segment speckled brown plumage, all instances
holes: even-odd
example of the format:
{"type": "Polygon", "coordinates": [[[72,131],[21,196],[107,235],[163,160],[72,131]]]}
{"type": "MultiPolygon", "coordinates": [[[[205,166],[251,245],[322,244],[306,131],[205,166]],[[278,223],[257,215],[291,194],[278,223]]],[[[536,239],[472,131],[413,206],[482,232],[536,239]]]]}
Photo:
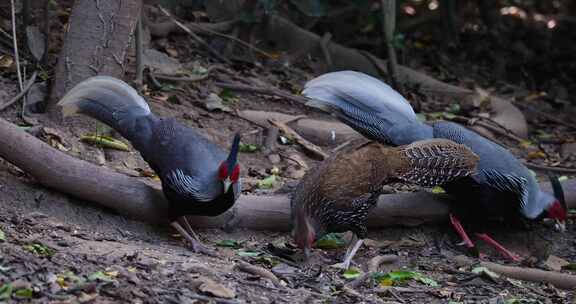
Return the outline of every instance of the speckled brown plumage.
{"type": "Polygon", "coordinates": [[[292,197],[293,233],[297,244],[302,248],[308,249],[315,240],[327,233],[351,231],[361,240],[366,234],[366,219],[370,210],[374,207],[382,187],[387,181],[399,179],[424,186],[433,186],[473,173],[479,158],[463,145],[441,139],[433,139],[416,142],[405,146],[392,148],[373,142],[361,145],[333,155],[307,173],[296,189],[292,197]]]}

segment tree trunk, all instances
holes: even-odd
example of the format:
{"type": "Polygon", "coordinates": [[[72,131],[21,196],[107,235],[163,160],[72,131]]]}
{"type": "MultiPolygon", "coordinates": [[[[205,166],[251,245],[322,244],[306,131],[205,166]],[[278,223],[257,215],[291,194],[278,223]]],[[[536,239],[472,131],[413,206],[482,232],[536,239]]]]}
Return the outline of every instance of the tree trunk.
{"type": "Polygon", "coordinates": [[[87,78],[97,75],[107,75],[122,78],[125,70],[125,63],[128,51],[142,6],[142,0],[77,0],[70,17],[69,26],[56,68],[55,79],[48,109],[51,113],[52,118],[60,121],[59,111],[54,111],[54,106],[63,95],[76,84],[87,78]]]}

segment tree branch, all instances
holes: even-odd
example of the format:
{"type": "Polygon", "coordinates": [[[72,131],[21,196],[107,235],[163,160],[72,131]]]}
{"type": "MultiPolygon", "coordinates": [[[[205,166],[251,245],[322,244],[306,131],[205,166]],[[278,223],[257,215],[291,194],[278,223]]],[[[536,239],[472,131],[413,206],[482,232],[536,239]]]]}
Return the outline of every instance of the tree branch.
{"type": "MultiPolygon", "coordinates": [[[[52,147],[5,120],[0,119],[0,156],[34,177],[43,186],[110,208],[125,215],[144,221],[156,223],[164,223],[168,221],[168,204],[159,189],[148,185],[137,178],[127,176],[73,157],[52,147]]],[[[195,227],[221,228],[233,221],[233,227],[239,227],[260,230],[274,230],[287,231],[290,226],[290,208],[289,197],[285,195],[265,196],[243,195],[231,211],[216,217],[190,217],[195,227]]],[[[371,214],[368,221],[369,227],[374,228],[396,225],[412,226],[446,220],[448,208],[442,195],[435,195],[425,192],[407,193],[382,195],[379,199],[378,205],[371,214]]],[[[563,184],[568,205],[576,208],[576,180],[569,180],[563,184]]],[[[550,190],[550,185],[546,182],[543,189],[550,190]]]]}

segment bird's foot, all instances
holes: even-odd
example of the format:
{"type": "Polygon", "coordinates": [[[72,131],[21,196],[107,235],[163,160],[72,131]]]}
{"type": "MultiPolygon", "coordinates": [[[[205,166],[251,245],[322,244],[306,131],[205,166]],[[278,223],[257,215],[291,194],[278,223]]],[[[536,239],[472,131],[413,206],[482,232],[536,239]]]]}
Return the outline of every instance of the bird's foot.
{"type": "Polygon", "coordinates": [[[450,214],[450,220],[452,225],[456,231],[462,239],[462,242],[458,245],[465,245],[468,249],[476,247],[468,236],[462,225],[460,221],[457,217],[452,214],[450,214]]]}
{"type": "Polygon", "coordinates": [[[491,238],[488,234],[484,233],[477,233],[476,236],[484,241],[493,247],[500,253],[507,258],[515,262],[519,262],[522,261],[522,258],[514,252],[510,251],[500,244],[495,240],[491,238]]]}
{"type": "Polygon", "coordinates": [[[219,257],[219,256],[214,249],[212,249],[198,241],[194,240],[191,245],[193,252],[197,253],[202,254],[213,257],[219,257]]]}
{"type": "Polygon", "coordinates": [[[347,270],[349,267],[354,256],[363,243],[363,239],[359,239],[358,240],[356,236],[351,239],[343,262],[332,265],[331,267],[341,269],[347,270]]]}
{"type": "Polygon", "coordinates": [[[204,254],[210,256],[215,257],[219,257],[214,250],[207,247],[198,240],[198,236],[194,233],[189,224],[185,219],[181,220],[186,222],[184,224],[189,230],[185,229],[178,221],[171,222],[171,226],[175,228],[186,240],[190,242],[192,246],[192,250],[196,253],[204,254]]]}

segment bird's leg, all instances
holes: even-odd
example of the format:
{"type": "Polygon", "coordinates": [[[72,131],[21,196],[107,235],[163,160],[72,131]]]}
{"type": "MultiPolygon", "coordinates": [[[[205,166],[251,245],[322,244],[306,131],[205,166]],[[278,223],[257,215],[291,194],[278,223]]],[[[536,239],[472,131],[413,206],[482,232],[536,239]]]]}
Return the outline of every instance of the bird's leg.
{"type": "Polygon", "coordinates": [[[179,218],[179,220],[183,225],[187,232],[197,240],[200,241],[200,240],[199,236],[195,233],[190,224],[186,216],[183,216],[179,218]]]}
{"type": "Polygon", "coordinates": [[[516,254],[510,251],[500,244],[495,240],[491,238],[488,234],[484,233],[478,233],[475,235],[493,247],[499,252],[506,257],[516,262],[520,262],[521,258],[516,254]]]}
{"type": "Polygon", "coordinates": [[[180,234],[192,244],[192,250],[197,253],[200,253],[205,254],[211,256],[217,256],[215,252],[208,248],[204,245],[197,239],[193,237],[182,227],[178,221],[173,221],[170,225],[176,229],[180,234]]]}
{"type": "Polygon", "coordinates": [[[334,265],[333,266],[333,267],[347,270],[349,267],[354,256],[363,243],[363,239],[358,239],[356,235],[354,235],[350,242],[344,259],[342,263],[338,263],[334,265]]]}
{"type": "Polygon", "coordinates": [[[452,214],[450,214],[450,220],[452,225],[456,231],[460,236],[462,238],[462,242],[469,248],[471,248],[475,247],[473,243],[467,234],[458,218],[456,217],[452,214]]]}

